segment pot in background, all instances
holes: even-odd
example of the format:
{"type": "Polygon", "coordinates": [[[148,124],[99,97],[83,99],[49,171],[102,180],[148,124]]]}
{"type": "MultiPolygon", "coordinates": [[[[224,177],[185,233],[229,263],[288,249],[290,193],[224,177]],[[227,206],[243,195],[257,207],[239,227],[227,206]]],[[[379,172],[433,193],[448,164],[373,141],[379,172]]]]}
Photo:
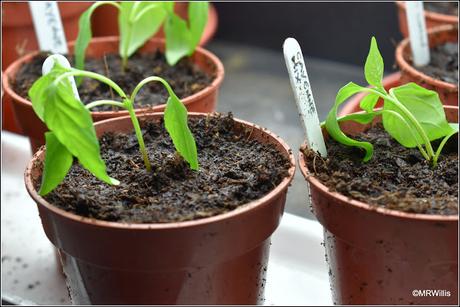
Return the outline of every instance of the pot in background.
{"type": "MultiPolygon", "coordinates": [[[[427,29],[435,27],[446,24],[449,24],[458,26],[458,16],[437,13],[432,11],[424,10],[425,20],[427,29]]],[[[396,1],[398,12],[399,24],[400,30],[404,38],[408,37],[409,35],[408,27],[407,22],[405,1],[396,1]]]]}
{"type": "MultiPolygon", "coordinates": [[[[14,80],[16,74],[22,65],[30,61],[39,52],[33,52],[19,59],[9,66],[5,72],[2,82],[5,91],[12,99],[13,110],[17,124],[23,132],[30,140],[32,152],[37,151],[39,147],[45,144],[44,134],[48,129],[35,114],[30,101],[21,97],[14,92],[10,80],[14,80]]],[[[205,72],[209,74],[214,74],[215,78],[209,86],[196,93],[181,100],[190,112],[202,112],[206,113],[215,111],[217,102],[218,91],[224,77],[224,67],[220,60],[212,53],[200,47],[199,46],[191,57],[192,61],[205,72]]],[[[87,56],[98,57],[102,57],[105,53],[114,52],[118,52],[119,37],[101,37],[92,39],[87,49],[87,56]]],[[[94,121],[98,121],[110,118],[128,115],[128,111],[121,110],[117,111],[91,112],[94,121]]],[[[151,39],[138,51],[142,53],[151,52],[158,49],[164,50],[164,39],[151,39]]],[[[166,105],[162,104],[153,107],[136,109],[136,113],[141,114],[147,112],[159,112],[163,111],[166,105]]],[[[69,44],[69,51],[73,53],[74,41],[69,44]]]]}
{"type": "MultiPolygon", "coordinates": [[[[458,84],[451,83],[439,80],[429,76],[416,69],[412,64],[410,60],[412,57],[409,39],[405,38],[397,47],[396,52],[396,61],[401,71],[401,78],[400,83],[403,84],[410,82],[414,82],[428,89],[436,91],[438,93],[441,100],[445,105],[454,105],[458,106],[458,84]]],[[[428,30],[428,36],[430,48],[449,42],[453,42],[458,43],[458,26],[448,25],[444,25],[439,27],[428,30]]]]}
{"type": "MultiPolygon", "coordinates": [[[[26,2],[6,2],[2,4],[2,47],[2,65],[3,69],[7,67],[17,59],[22,56],[30,52],[38,50],[38,43],[36,37],[29,6],[26,2]]],[[[67,40],[75,40],[78,34],[78,20],[80,16],[93,2],[59,2],[58,4],[65,33],[67,40]]],[[[8,130],[20,134],[21,130],[15,122],[11,105],[11,98],[7,93],[2,100],[2,129],[8,130]]]]}
{"type": "MultiPolygon", "coordinates": [[[[37,204],[45,233],[49,239],[60,251],[63,266],[73,304],[254,304],[263,302],[264,281],[269,255],[270,237],[277,227],[284,210],[287,190],[295,171],[295,161],[292,153],[283,140],[266,130],[245,121],[236,120],[235,129],[253,129],[250,138],[275,146],[291,163],[289,174],[273,190],[263,197],[224,214],[192,221],[169,223],[145,224],[129,224],[103,221],[82,217],[55,207],[37,194],[34,183],[39,179],[45,152],[44,147],[34,155],[25,172],[26,189],[37,204]]],[[[95,124],[96,132],[99,137],[106,131],[128,132],[133,130],[129,116],[102,121],[95,124]]],[[[140,116],[145,119],[162,120],[163,112],[140,116]]],[[[208,116],[203,113],[189,113],[190,118],[208,116]]]]}
{"type": "MultiPolygon", "coordinates": [[[[309,183],[314,213],[324,228],[325,249],[330,272],[330,280],[334,304],[381,304],[385,305],[396,304],[400,305],[417,304],[458,304],[458,215],[453,216],[431,215],[408,213],[382,208],[351,199],[336,192],[330,192],[328,188],[312,175],[304,160],[304,156],[300,150],[299,157],[299,165],[302,173],[309,183]],[[449,296],[417,296],[418,292],[413,291],[427,289],[451,291],[449,296]]],[[[341,123],[342,130],[353,135],[363,131],[368,127],[350,121],[341,123]]],[[[450,122],[458,122],[458,107],[444,106],[447,117],[450,122]]]]}

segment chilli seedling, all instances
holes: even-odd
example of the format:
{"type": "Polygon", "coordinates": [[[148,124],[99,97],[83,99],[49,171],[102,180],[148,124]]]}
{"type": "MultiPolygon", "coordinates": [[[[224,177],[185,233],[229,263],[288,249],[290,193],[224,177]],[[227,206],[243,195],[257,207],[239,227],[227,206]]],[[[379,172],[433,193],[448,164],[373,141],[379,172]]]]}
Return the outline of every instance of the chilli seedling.
{"type": "Polygon", "coordinates": [[[377,45],[376,39],[372,37],[370,48],[365,64],[364,73],[370,87],[363,87],[351,82],[342,87],[337,94],[334,106],[330,111],[325,122],[325,126],[330,136],[342,144],[364,149],[365,153],[363,161],[368,161],[373,156],[373,147],[370,143],[355,140],[345,135],[340,129],[339,122],[349,120],[355,121],[363,124],[370,123],[376,115],[381,115],[384,129],[403,146],[409,148],[417,147],[425,159],[432,162],[433,166],[436,166],[440,154],[448,139],[453,135],[458,133],[459,127],[458,123],[448,123],[445,115],[443,106],[436,92],[426,89],[414,83],[409,83],[389,89],[387,93],[382,84],[384,65],[383,60],[377,45]],[[346,99],[359,92],[368,93],[359,104],[364,113],[352,114],[337,119],[337,109],[346,99]],[[442,138],[440,145],[435,152],[432,146],[431,141],[442,138]],[[373,110],[380,97],[384,102],[383,108],[373,110]]]}
{"type": "Polygon", "coordinates": [[[79,69],[84,69],[84,65],[85,53],[92,36],[91,25],[91,16],[95,9],[103,5],[111,5],[117,8],[119,12],[118,19],[118,24],[120,36],[119,47],[119,53],[122,60],[122,68],[125,69],[127,64],[128,58],[139,48],[144,45],[147,40],[159,31],[160,27],[164,24],[164,28],[166,43],[166,47],[165,54],[168,64],[175,65],[182,57],[192,55],[198,45],[207,22],[208,14],[208,2],[202,1],[191,1],[188,5],[188,23],[180,17],[174,13],[174,2],[145,2],[141,1],[131,2],[100,1],[95,3],[82,14],[79,20],[79,31],[75,46],[75,67],[79,69]]]}
{"type": "Polygon", "coordinates": [[[72,165],[73,157],[77,158],[80,164],[99,179],[107,183],[117,185],[118,181],[107,174],[106,166],[100,155],[100,148],[89,109],[101,105],[111,105],[126,109],[129,113],[135,132],[146,169],[150,171],[151,167],[139,123],[134,110],[134,101],[139,90],[146,84],[153,81],[162,83],[168,92],[169,96],[164,114],[164,123],[177,151],[189,164],[192,169],[197,170],[198,166],[197,151],[195,141],[187,123],[187,110],[166,81],[160,77],[152,76],[141,81],[129,96],[115,83],[107,77],[96,73],[73,68],[67,69],[55,62],[52,70],[34,83],[29,92],[33,108],[38,117],[44,122],[50,131],[45,134],[46,144],[46,155],[41,187],[38,194],[45,195],[54,189],[64,178],[72,165]],[[85,105],[74,96],[69,77],[89,77],[104,83],[112,88],[120,97],[122,101],[106,100],[98,100],[85,105]]]}

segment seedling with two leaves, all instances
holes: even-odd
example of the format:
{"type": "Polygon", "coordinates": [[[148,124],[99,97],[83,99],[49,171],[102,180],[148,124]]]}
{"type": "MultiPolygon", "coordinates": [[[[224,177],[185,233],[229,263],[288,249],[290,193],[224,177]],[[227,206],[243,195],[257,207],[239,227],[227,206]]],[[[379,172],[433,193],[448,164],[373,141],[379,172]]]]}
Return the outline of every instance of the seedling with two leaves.
{"type": "Polygon", "coordinates": [[[79,23],[79,32],[75,46],[75,67],[79,69],[84,69],[85,52],[92,36],[91,25],[91,17],[93,13],[99,6],[106,5],[111,5],[117,8],[119,12],[118,19],[118,23],[120,36],[119,53],[122,59],[122,65],[124,70],[127,65],[128,58],[136,52],[150,38],[157,33],[163,24],[164,28],[166,43],[166,49],[165,54],[168,64],[175,65],[182,57],[192,55],[200,41],[201,37],[206,25],[208,16],[208,2],[202,1],[191,1],[188,5],[188,23],[180,17],[174,11],[174,2],[164,2],[160,1],[152,2],[137,1],[133,2],[98,1],[85,11],[80,18],[79,23]]]}
{"type": "Polygon", "coordinates": [[[195,141],[187,123],[187,110],[166,81],[160,77],[152,76],[141,81],[129,96],[116,84],[105,76],[92,72],[71,68],[65,68],[56,61],[52,70],[34,83],[29,92],[34,110],[37,115],[46,125],[50,131],[45,134],[46,142],[46,149],[44,169],[39,194],[45,195],[53,190],[58,184],[62,182],[72,165],[74,156],[78,159],[79,163],[96,177],[104,182],[114,185],[119,184],[118,180],[110,177],[107,173],[106,166],[100,155],[100,148],[89,109],[101,105],[110,105],[126,109],[129,113],[135,132],[146,169],[150,172],[151,166],[139,123],[134,110],[134,101],[139,90],[146,84],[150,82],[161,82],[168,92],[169,96],[164,113],[164,123],[177,151],[189,164],[192,169],[197,170],[198,166],[197,151],[195,141]],[[120,96],[120,101],[110,100],[98,100],[85,105],[74,96],[69,77],[88,77],[104,83],[113,89],[120,96]]]}
{"type": "Polygon", "coordinates": [[[436,92],[426,89],[414,83],[409,83],[393,88],[386,91],[382,84],[382,80],[384,69],[384,64],[374,36],[371,41],[370,49],[365,64],[364,71],[369,87],[364,87],[351,82],[341,88],[337,94],[335,104],[330,111],[324,124],[330,136],[340,143],[360,148],[365,151],[363,162],[370,160],[373,154],[373,145],[368,142],[363,142],[352,139],[342,132],[339,125],[340,121],[352,120],[364,124],[370,123],[376,115],[381,115],[384,129],[397,141],[406,148],[418,148],[425,159],[436,166],[441,152],[448,139],[457,133],[459,129],[458,123],[448,123],[443,106],[436,92]],[[351,114],[337,119],[337,109],[346,99],[359,92],[368,93],[360,103],[360,107],[365,113],[351,114]],[[382,109],[374,109],[380,97],[385,102],[382,109]],[[438,139],[442,139],[436,151],[433,148],[431,142],[438,139]]]}

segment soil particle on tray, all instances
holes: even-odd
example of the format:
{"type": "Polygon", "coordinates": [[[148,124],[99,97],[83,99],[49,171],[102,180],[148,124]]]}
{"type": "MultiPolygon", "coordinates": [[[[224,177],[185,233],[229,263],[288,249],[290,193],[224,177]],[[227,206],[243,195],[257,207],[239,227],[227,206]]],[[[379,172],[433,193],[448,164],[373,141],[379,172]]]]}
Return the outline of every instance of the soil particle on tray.
{"type": "MultiPolygon", "coordinates": [[[[206,74],[187,58],[183,58],[174,66],[168,66],[163,53],[157,51],[146,54],[136,54],[129,58],[125,73],[121,69],[121,58],[116,54],[106,54],[104,59],[86,58],[85,69],[108,77],[116,83],[129,95],[138,83],[149,76],[159,76],[165,79],[171,86],[179,98],[184,98],[196,93],[211,84],[215,76],[206,74]]],[[[28,98],[28,91],[32,85],[41,75],[42,65],[48,54],[42,52],[30,62],[23,65],[19,70],[13,83],[13,89],[21,97],[28,98]]],[[[79,92],[82,102],[86,104],[95,100],[108,99],[120,100],[117,94],[111,91],[108,86],[96,80],[85,78],[79,88],[79,92]]],[[[136,108],[152,106],[166,103],[169,94],[159,82],[151,82],[144,86],[137,95],[135,103],[136,108]]],[[[113,106],[100,106],[92,109],[92,111],[111,111],[113,106]]],[[[69,57],[69,61],[73,63],[73,57],[69,57]]]]}
{"type": "Polygon", "coordinates": [[[432,1],[428,2],[424,2],[424,8],[429,11],[435,12],[440,14],[453,15],[458,16],[458,2],[437,1],[436,2],[432,1]]]}
{"type": "MultiPolygon", "coordinates": [[[[371,160],[366,163],[362,162],[363,152],[359,149],[343,145],[330,138],[326,142],[328,153],[328,158],[324,159],[310,150],[305,150],[305,159],[309,169],[313,174],[317,178],[332,191],[336,191],[346,196],[369,204],[406,212],[432,214],[453,215],[458,213],[458,138],[454,136],[447,142],[435,169],[423,157],[417,148],[408,149],[399,144],[384,131],[382,124],[378,124],[354,138],[358,140],[370,142],[374,145],[374,154],[371,160]]],[[[438,148],[436,143],[433,148],[438,148]]]]}
{"type": "Polygon", "coordinates": [[[192,171],[183,159],[176,154],[171,140],[164,127],[163,123],[143,122],[143,133],[152,166],[152,172],[147,172],[138,149],[138,144],[134,134],[107,133],[100,139],[102,156],[106,163],[109,175],[117,179],[122,183],[118,186],[112,186],[102,183],[77,163],[74,163],[64,181],[52,192],[45,197],[48,202],[65,210],[84,216],[103,220],[133,223],[156,223],[199,219],[224,213],[265,195],[275,187],[287,176],[290,162],[274,148],[249,138],[251,130],[235,129],[236,124],[231,115],[188,120],[196,140],[200,167],[199,171],[192,171]]]}
{"type": "Polygon", "coordinates": [[[425,66],[417,67],[415,68],[430,76],[436,79],[451,83],[458,84],[458,44],[449,42],[444,44],[437,46],[431,49],[430,56],[430,63],[425,66]]]}

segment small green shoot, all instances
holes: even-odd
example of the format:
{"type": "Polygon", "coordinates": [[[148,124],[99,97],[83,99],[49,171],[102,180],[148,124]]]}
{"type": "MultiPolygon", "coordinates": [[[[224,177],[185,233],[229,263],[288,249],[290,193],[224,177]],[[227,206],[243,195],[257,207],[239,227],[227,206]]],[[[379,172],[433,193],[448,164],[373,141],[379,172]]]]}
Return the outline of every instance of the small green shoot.
{"type": "Polygon", "coordinates": [[[166,81],[159,77],[154,76],[146,78],[137,85],[132,94],[128,96],[118,85],[106,77],[96,73],[73,68],[67,69],[55,62],[53,69],[34,83],[29,92],[34,110],[37,115],[47,126],[50,131],[46,133],[46,152],[44,170],[39,195],[45,195],[53,190],[64,178],[72,165],[73,157],[77,158],[81,165],[99,179],[109,184],[118,185],[118,181],[107,174],[106,166],[100,155],[100,148],[89,109],[101,105],[113,105],[127,110],[131,118],[143,160],[147,171],[151,171],[151,166],[144,142],[140,126],[134,110],[134,102],[137,94],[144,85],[150,82],[160,82],[167,89],[169,96],[164,114],[165,126],[177,151],[189,164],[191,169],[198,170],[197,150],[194,138],[187,124],[187,110],[166,81]],[[100,81],[111,87],[119,96],[122,101],[106,100],[98,100],[85,105],[74,96],[68,77],[87,77],[100,81]]]}
{"type": "Polygon", "coordinates": [[[443,106],[436,92],[426,89],[414,83],[408,83],[391,89],[387,92],[384,88],[382,82],[384,67],[383,60],[377,45],[376,39],[372,37],[370,49],[365,64],[364,71],[369,87],[364,87],[351,82],[341,88],[337,94],[335,104],[329,113],[325,122],[325,126],[330,136],[344,145],[357,147],[363,149],[365,153],[363,160],[365,162],[370,160],[373,154],[373,146],[368,142],[360,142],[345,135],[341,130],[339,125],[339,121],[352,120],[364,124],[371,122],[376,115],[381,115],[384,129],[403,146],[409,148],[418,147],[424,158],[436,166],[442,149],[450,137],[458,133],[459,127],[458,123],[448,123],[445,115],[443,106]],[[359,107],[366,112],[360,114],[353,114],[337,119],[337,109],[346,99],[359,92],[368,93],[361,102],[359,107]],[[435,152],[430,141],[443,138],[438,148],[435,152]],[[383,108],[379,110],[373,110],[380,97],[384,102],[383,108]]]}
{"type": "Polygon", "coordinates": [[[174,2],[164,2],[160,1],[152,2],[146,2],[142,1],[130,2],[99,1],[95,3],[82,14],[79,20],[79,31],[75,46],[75,67],[79,69],[84,69],[85,52],[92,37],[91,24],[91,17],[93,13],[99,6],[106,5],[111,5],[117,8],[119,13],[118,18],[118,23],[120,35],[119,50],[120,57],[122,58],[122,67],[125,71],[128,62],[128,58],[138,50],[145,42],[159,31],[163,24],[166,40],[166,48],[165,53],[168,64],[174,65],[183,57],[192,55],[198,45],[207,22],[208,14],[208,2],[204,1],[191,1],[188,5],[188,23],[180,17],[174,11],[174,2]]]}

